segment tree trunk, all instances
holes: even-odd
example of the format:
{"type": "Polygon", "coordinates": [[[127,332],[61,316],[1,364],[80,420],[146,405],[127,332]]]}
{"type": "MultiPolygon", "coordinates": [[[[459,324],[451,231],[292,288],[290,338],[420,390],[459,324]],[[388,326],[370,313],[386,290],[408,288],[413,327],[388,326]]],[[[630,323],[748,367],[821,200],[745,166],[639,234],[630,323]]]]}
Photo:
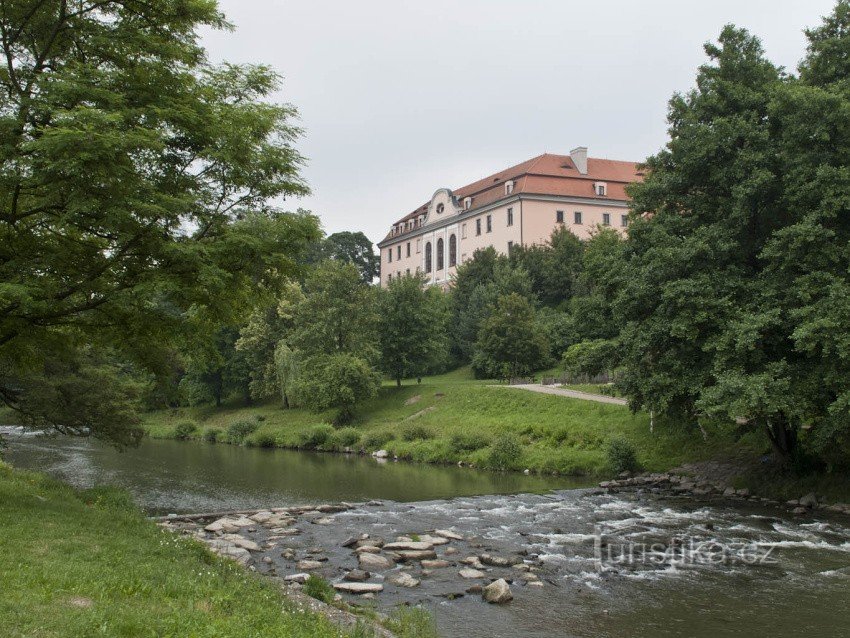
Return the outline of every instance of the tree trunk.
{"type": "Polygon", "coordinates": [[[768,419],[766,422],[766,431],[769,439],[774,450],[780,458],[786,461],[792,461],[797,454],[798,444],[797,431],[784,415],[779,415],[773,420],[768,419]]]}
{"type": "Polygon", "coordinates": [[[396,379],[398,389],[399,388],[401,388],[402,384],[402,380],[400,376],[399,375],[396,379]]]}

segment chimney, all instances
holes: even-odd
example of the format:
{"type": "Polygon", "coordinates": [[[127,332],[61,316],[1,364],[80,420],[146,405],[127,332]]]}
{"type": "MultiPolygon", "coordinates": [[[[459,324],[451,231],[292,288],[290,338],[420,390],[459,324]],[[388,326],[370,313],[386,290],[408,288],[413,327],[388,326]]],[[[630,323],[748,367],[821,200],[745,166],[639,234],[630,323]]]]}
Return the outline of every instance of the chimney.
{"type": "Polygon", "coordinates": [[[570,157],[581,175],[587,174],[587,147],[578,147],[570,150],[570,157]]]}

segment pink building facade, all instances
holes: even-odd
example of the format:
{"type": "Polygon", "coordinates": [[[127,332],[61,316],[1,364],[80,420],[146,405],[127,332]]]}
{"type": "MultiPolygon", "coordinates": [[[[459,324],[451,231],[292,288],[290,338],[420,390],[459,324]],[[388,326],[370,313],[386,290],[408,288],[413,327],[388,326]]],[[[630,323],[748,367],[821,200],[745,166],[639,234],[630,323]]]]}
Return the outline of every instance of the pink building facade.
{"type": "Polygon", "coordinates": [[[385,286],[394,278],[416,273],[425,273],[430,283],[445,286],[449,284],[459,265],[470,259],[477,249],[493,246],[499,252],[507,254],[513,246],[546,243],[556,228],[565,227],[582,239],[588,238],[598,227],[611,227],[624,233],[628,224],[628,197],[625,191],[627,185],[643,177],[635,162],[588,158],[586,148],[578,147],[566,155],[544,154],[456,190],[439,188],[428,202],[393,224],[389,233],[378,245],[381,257],[381,285],[385,286]]]}

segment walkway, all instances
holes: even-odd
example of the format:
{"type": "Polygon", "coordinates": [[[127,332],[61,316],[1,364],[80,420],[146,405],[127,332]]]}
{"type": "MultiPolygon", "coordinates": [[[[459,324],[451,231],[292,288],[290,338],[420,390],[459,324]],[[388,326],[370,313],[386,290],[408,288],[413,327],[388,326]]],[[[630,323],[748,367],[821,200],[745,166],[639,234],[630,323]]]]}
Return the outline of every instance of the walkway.
{"type": "Polygon", "coordinates": [[[523,389],[534,392],[561,396],[578,399],[618,405],[628,405],[625,399],[603,395],[594,394],[563,388],[559,386],[536,384],[518,384],[516,385],[493,385],[489,387],[514,388],[523,389]]]}

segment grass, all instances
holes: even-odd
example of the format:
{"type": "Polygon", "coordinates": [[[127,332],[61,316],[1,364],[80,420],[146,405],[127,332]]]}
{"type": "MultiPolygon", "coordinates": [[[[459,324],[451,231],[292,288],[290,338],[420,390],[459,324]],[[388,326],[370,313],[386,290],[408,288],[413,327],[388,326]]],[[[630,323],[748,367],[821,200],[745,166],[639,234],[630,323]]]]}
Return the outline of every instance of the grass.
{"type": "Polygon", "coordinates": [[[340,636],[340,632],[322,617],[294,610],[278,589],[272,584],[226,560],[215,557],[198,542],[168,533],[144,518],[123,491],[105,488],[79,492],[38,474],[15,471],[0,462],[0,583],[0,623],[4,637],[107,637],[172,636],[251,638],[258,636],[297,638],[340,636]]]}
{"type": "Polygon", "coordinates": [[[616,397],[620,397],[621,395],[617,390],[613,383],[608,383],[604,384],[567,384],[561,387],[568,389],[586,393],[616,397]]]}
{"type": "Polygon", "coordinates": [[[625,407],[540,394],[518,389],[491,387],[492,381],[475,380],[467,367],[447,374],[423,379],[422,384],[406,383],[400,389],[388,382],[376,398],[360,407],[354,427],[336,430],[329,426],[332,413],[316,414],[300,409],[286,410],[272,403],[247,407],[238,406],[185,408],[147,413],[143,425],[151,437],[177,438],[176,426],[190,420],[199,426],[188,436],[196,440],[228,441],[228,429],[235,422],[252,422],[257,428],[244,438],[243,444],[332,451],[347,449],[371,451],[383,448],[405,460],[435,463],[464,463],[476,466],[573,475],[604,476],[611,474],[607,454],[611,441],[626,440],[635,450],[639,464],[647,470],[662,471],[685,462],[710,459],[741,446],[734,438],[733,428],[711,427],[708,443],[695,431],[657,422],[655,435],[649,432],[649,417],[644,414],[633,414],[625,407]],[[511,441],[519,452],[509,458],[499,450],[513,449],[511,441]]]}

